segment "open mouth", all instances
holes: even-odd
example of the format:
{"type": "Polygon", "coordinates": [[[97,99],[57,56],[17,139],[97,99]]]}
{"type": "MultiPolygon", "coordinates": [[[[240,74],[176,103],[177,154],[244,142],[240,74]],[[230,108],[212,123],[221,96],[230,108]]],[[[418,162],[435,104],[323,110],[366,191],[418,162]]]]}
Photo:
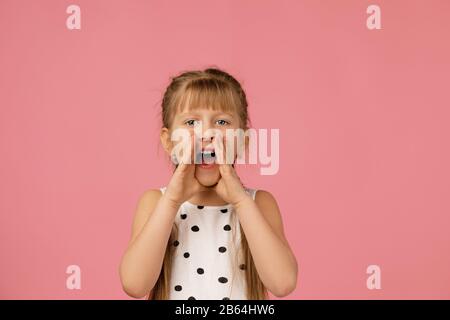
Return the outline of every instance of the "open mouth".
{"type": "Polygon", "coordinates": [[[214,150],[215,149],[210,149],[206,150],[204,148],[201,152],[197,153],[196,160],[196,164],[198,164],[201,168],[208,169],[215,167],[215,160],[216,156],[214,150]]]}

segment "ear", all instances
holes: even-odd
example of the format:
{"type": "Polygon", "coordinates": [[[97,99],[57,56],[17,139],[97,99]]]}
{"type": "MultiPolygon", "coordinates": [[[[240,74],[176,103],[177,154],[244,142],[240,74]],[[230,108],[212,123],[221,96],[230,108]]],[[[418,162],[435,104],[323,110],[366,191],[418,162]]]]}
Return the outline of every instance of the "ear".
{"type": "Polygon", "coordinates": [[[171,134],[169,129],[165,127],[164,127],[161,129],[160,136],[161,143],[166,153],[170,155],[171,151],[173,147],[173,144],[171,140],[171,134]]]}

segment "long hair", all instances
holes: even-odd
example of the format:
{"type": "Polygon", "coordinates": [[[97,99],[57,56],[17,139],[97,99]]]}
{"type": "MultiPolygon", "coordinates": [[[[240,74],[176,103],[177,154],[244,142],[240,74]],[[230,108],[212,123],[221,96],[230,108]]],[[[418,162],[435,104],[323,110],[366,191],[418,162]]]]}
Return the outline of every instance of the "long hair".
{"type": "MultiPolygon", "coordinates": [[[[201,71],[187,71],[173,77],[163,96],[161,104],[161,110],[162,126],[170,129],[174,115],[185,106],[194,109],[203,106],[207,106],[214,109],[236,112],[239,116],[241,129],[247,130],[250,122],[247,109],[248,105],[245,92],[239,82],[227,72],[217,68],[209,68],[201,71]]],[[[245,272],[245,285],[247,300],[263,300],[268,299],[268,293],[257,272],[244,231],[239,223],[241,237],[239,249],[243,260],[239,267],[245,272]]],[[[173,256],[175,248],[172,244],[178,237],[178,227],[174,224],[168,241],[160,274],[154,286],[149,293],[148,300],[168,300],[170,291],[173,256]]],[[[235,220],[236,213],[232,212],[235,220]]]]}

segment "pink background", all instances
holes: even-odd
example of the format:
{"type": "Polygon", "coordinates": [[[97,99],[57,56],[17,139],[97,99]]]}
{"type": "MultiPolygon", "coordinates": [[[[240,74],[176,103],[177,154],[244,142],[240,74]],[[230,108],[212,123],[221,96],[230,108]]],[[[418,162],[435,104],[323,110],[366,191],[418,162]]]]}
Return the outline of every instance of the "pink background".
{"type": "Polygon", "coordinates": [[[247,91],[254,128],[280,128],[280,173],[273,176],[259,176],[257,166],[239,171],[243,181],[250,187],[269,190],[277,199],[283,215],[286,235],[297,257],[300,269],[297,290],[283,299],[383,299],[450,298],[450,156],[449,147],[450,1],[445,1],[173,1],[0,1],[0,235],[0,298],[124,299],[117,269],[128,240],[136,202],[142,191],[167,184],[171,170],[159,144],[159,102],[170,76],[182,71],[216,65],[235,75],[247,91]],[[82,271],[82,290],[66,290],[66,266],[78,264],[82,271]],[[373,3],[381,7],[382,30],[368,30],[366,8],[373,3]],[[81,30],[66,29],[67,7],[74,3],[81,7],[81,30]],[[366,268],[372,264],[381,266],[381,290],[368,290],[366,268]]]}

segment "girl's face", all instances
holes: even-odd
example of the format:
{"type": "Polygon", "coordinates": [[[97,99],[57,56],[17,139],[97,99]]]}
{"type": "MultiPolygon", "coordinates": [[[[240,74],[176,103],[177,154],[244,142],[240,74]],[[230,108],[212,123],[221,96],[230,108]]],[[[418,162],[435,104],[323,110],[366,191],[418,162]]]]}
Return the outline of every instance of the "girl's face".
{"type": "MultiPolygon", "coordinates": [[[[224,146],[226,142],[226,129],[236,129],[240,128],[240,122],[239,117],[236,112],[231,113],[226,111],[207,109],[209,108],[198,108],[193,110],[187,109],[175,115],[173,121],[171,131],[179,128],[183,128],[190,131],[192,147],[195,140],[195,131],[198,134],[197,139],[198,143],[196,147],[196,152],[200,152],[200,149],[214,149],[214,144],[213,140],[217,138],[214,131],[218,130],[222,133],[224,146]]],[[[220,177],[219,165],[216,162],[211,164],[195,164],[195,177],[203,186],[213,186],[219,181],[220,177]]],[[[235,150],[235,160],[237,153],[237,144],[235,140],[234,146],[235,150]]]]}

